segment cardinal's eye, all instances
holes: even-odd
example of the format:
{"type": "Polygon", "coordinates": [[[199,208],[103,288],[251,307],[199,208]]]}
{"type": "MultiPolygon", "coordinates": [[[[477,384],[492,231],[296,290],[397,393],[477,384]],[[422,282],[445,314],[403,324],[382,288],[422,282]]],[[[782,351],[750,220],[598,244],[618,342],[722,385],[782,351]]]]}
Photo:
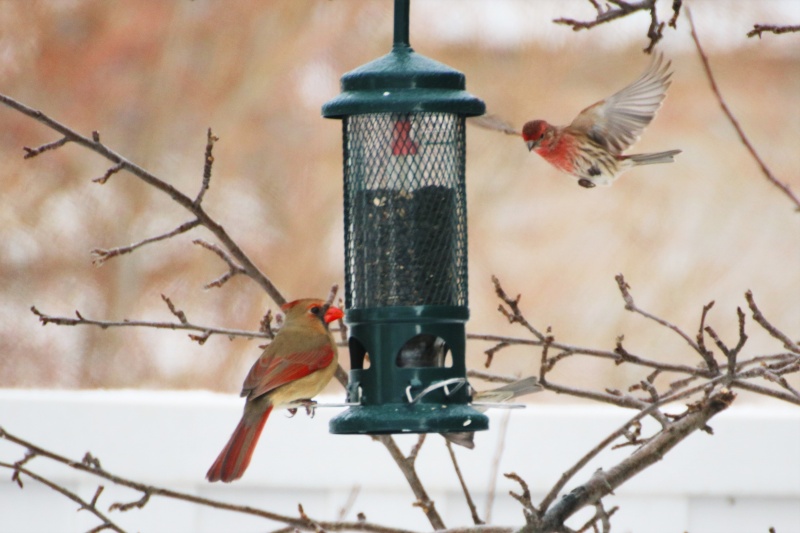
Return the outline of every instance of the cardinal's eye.
{"type": "Polygon", "coordinates": [[[321,307],[317,306],[313,306],[308,310],[314,315],[319,316],[319,315],[321,312],[321,307]]]}

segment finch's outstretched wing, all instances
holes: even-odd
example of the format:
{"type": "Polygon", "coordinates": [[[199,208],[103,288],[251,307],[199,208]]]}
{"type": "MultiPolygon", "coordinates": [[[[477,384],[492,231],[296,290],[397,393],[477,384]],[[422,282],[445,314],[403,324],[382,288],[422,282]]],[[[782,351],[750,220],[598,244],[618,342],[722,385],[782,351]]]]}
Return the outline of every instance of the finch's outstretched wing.
{"type": "Polygon", "coordinates": [[[653,60],[646,71],[635,81],[613,95],[586,108],[578,115],[568,128],[585,133],[591,138],[617,155],[637,141],[644,128],[651,122],[665,97],[666,91],[670,84],[670,61],[665,62],[659,53],[653,60]]]}

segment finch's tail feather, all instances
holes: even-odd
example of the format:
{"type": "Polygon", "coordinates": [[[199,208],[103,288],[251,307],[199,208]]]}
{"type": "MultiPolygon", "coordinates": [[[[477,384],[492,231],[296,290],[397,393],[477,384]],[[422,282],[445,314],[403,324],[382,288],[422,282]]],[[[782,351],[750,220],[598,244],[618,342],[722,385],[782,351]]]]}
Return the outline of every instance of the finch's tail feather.
{"type": "Polygon", "coordinates": [[[657,153],[636,154],[625,157],[637,165],[641,165],[661,163],[668,163],[674,161],[674,156],[682,152],[680,150],[671,150],[657,153]]]}
{"type": "Polygon", "coordinates": [[[211,482],[219,481],[230,482],[241,478],[248,466],[260,435],[272,409],[271,405],[263,414],[261,418],[253,422],[247,421],[247,416],[243,416],[225,447],[207,473],[206,478],[211,482]]]}

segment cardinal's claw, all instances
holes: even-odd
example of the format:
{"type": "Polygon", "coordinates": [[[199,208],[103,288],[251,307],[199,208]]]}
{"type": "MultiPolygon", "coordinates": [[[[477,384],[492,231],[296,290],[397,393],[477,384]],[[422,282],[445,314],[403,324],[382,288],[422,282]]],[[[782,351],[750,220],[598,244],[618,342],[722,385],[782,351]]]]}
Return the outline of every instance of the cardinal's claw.
{"type": "Polygon", "coordinates": [[[309,399],[305,399],[303,400],[299,400],[297,403],[301,404],[306,410],[307,415],[312,418],[314,417],[317,403],[316,401],[309,399]]]}
{"type": "Polygon", "coordinates": [[[297,412],[297,408],[296,407],[294,408],[287,408],[288,416],[288,418],[291,418],[295,416],[297,412]]]}

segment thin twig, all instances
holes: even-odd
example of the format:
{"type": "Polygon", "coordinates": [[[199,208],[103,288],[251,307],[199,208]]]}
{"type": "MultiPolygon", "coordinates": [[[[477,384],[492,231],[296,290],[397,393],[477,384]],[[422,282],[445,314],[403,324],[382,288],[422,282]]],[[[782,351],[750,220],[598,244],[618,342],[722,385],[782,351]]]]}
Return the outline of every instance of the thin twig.
{"type": "Polygon", "coordinates": [[[474,525],[480,525],[486,523],[481,520],[478,514],[477,509],[462,474],[454,451],[451,442],[445,439],[445,443],[447,448],[456,474],[463,492],[467,504],[470,510],[471,515],[474,525]]]}
{"type": "Polygon", "coordinates": [[[207,142],[204,155],[204,167],[202,184],[197,196],[194,201],[194,204],[199,206],[201,204],[206,192],[209,188],[212,168],[214,162],[213,149],[215,142],[219,140],[218,136],[213,135],[211,128],[208,128],[207,133],[207,142]]]}
{"type": "MultiPolygon", "coordinates": [[[[607,4],[604,10],[596,0],[589,0],[597,12],[596,19],[587,21],[580,21],[569,18],[559,18],[552,21],[557,24],[568,25],[575,31],[594,28],[599,25],[619,19],[640,11],[650,11],[650,23],[648,29],[647,36],[650,41],[648,46],[644,49],[644,53],[651,53],[657,43],[663,36],[664,23],[658,20],[655,0],[642,0],[637,3],[620,0],[608,0],[615,8],[607,4]]],[[[673,4],[674,15],[670,22],[670,26],[674,27],[680,8],[681,0],[676,0],[673,4]]]]}
{"type": "Polygon", "coordinates": [[[193,243],[211,251],[223,260],[228,265],[229,270],[221,276],[205,285],[204,288],[209,289],[214,287],[219,288],[230,279],[239,274],[247,274],[247,270],[235,263],[234,259],[229,256],[226,252],[216,245],[208,242],[202,239],[194,239],[193,243]]]}
{"type": "Polygon", "coordinates": [[[745,297],[752,312],[753,319],[773,337],[781,341],[786,349],[791,351],[796,354],[800,354],[800,345],[791,339],[768,321],[758,307],[754,299],[752,292],[748,290],[745,294],[745,297]]]}
{"type": "Polygon", "coordinates": [[[508,309],[500,305],[497,310],[506,317],[510,323],[518,323],[534,335],[540,341],[545,342],[545,336],[528,322],[522,314],[519,307],[519,302],[522,296],[518,294],[516,298],[510,298],[501,285],[499,279],[493,274],[491,278],[494,285],[496,294],[506,305],[508,309]]]}
{"type": "Polygon", "coordinates": [[[64,136],[67,142],[73,142],[91,150],[135,175],[144,182],[166,194],[177,203],[189,211],[219,240],[250,278],[260,285],[276,304],[283,305],[287,301],[269,278],[257,267],[220,224],[207,214],[201,205],[195,204],[194,200],[146,170],[123,157],[100,142],[99,136],[95,133],[91,139],[81,135],[39,111],[31,108],[7,96],[0,94],[0,102],[41,123],[64,136]]]}
{"type": "Polygon", "coordinates": [[[91,181],[103,185],[109,180],[111,176],[123,169],[123,164],[119,163],[106,170],[102,177],[95,178],[91,181]]]}
{"type": "MultiPolygon", "coordinates": [[[[125,531],[110,519],[101,511],[96,506],[96,502],[103,487],[98,488],[91,502],[87,502],[75,493],[60,485],[43,477],[20,465],[0,462],[0,467],[11,469],[17,474],[21,473],[59,493],[80,505],[80,510],[86,510],[94,514],[103,523],[94,530],[98,531],[101,529],[109,529],[121,533],[125,533],[125,531]]],[[[0,437],[5,437],[4,433],[0,430],[0,437]]]]}
{"type": "Polygon", "coordinates": [[[268,333],[261,331],[240,330],[206,326],[189,323],[184,323],[132,320],[125,319],[121,321],[109,321],[89,319],[76,312],[76,318],[47,315],[39,311],[36,307],[32,305],[31,310],[37,316],[43,325],[52,324],[67,326],[73,326],[86,325],[97,326],[103,329],[114,327],[144,327],[158,329],[185,330],[226,336],[231,339],[236,337],[253,338],[272,338],[268,333]]]}
{"type": "Polygon", "coordinates": [[[752,37],[757,36],[761,39],[762,33],[766,32],[776,34],[782,34],[787,33],[800,32],[800,25],[788,25],[784,26],[776,25],[754,24],[753,29],[747,33],[747,37],[752,37]]]}
{"type": "Polygon", "coordinates": [[[92,263],[96,266],[102,266],[106,261],[117,256],[129,253],[145,245],[171,238],[188,231],[200,225],[200,221],[196,219],[184,223],[173,230],[164,234],[148,238],[138,242],[125,246],[109,249],[104,249],[96,248],[91,251],[92,258],[92,263]]]}
{"type": "Polygon", "coordinates": [[[795,204],[796,210],[800,211],[800,200],[791,189],[789,185],[777,179],[772,173],[753,146],[736,118],[728,107],[721,94],[710,66],[710,62],[701,45],[690,10],[686,9],[692,36],[699,56],[703,65],[705,73],[714,94],[722,110],[736,131],[740,139],[760,168],[767,180],[780,190],[795,204]]]}
{"type": "Polygon", "coordinates": [[[507,410],[503,415],[498,432],[497,442],[490,469],[487,494],[484,514],[487,522],[491,522],[492,513],[496,492],[502,456],[505,450],[505,442],[507,435],[511,412],[507,410]]]}
{"type": "Polygon", "coordinates": [[[66,144],[70,139],[65,137],[56,141],[42,145],[34,149],[27,147],[22,147],[25,152],[24,159],[33,158],[46,151],[56,149],[66,144]]]}
{"type": "Polygon", "coordinates": [[[640,308],[636,305],[630,292],[630,287],[625,280],[623,274],[619,274],[614,276],[625,303],[625,309],[640,315],[656,322],[661,325],[670,329],[676,333],[688,343],[693,349],[699,353],[703,353],[698,344],[691,339],[692,338],[677,326],[640,308]]]}
{"type": "Polygon", "coordinates": [[[338,518],[340,521],[345,519],[352,509],[360,493],[361,489],[361,485],[354,485],[351,489],[345,502],[340,509],[338,514],[338,518]]]}

